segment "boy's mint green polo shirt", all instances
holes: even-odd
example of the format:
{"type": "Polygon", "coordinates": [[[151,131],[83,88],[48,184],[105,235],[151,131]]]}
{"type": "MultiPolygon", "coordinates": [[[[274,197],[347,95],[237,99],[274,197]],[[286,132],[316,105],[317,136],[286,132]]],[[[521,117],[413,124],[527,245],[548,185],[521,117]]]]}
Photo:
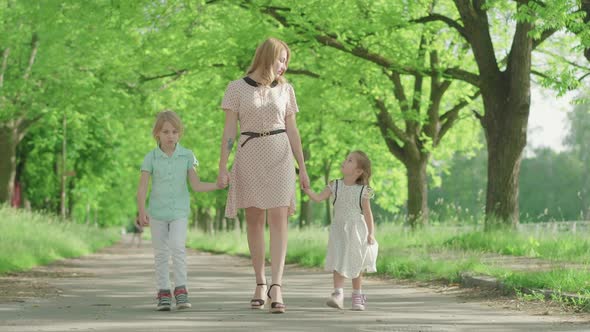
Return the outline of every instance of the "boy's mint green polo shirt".
{"type": "Polygon", "coordinates": [[[167,155],[158,147],[151,151],[145,156],[141,170],[151,173],[152,183],[148,211],[150,217],[157,220],[168,221],[184,218],[188,218],[190,201],[187,183],[187,174],[188,170],[198,165],[198,162],[192,151],[185,148],[177,143],[175,150],[172,156],[167,155]]]}

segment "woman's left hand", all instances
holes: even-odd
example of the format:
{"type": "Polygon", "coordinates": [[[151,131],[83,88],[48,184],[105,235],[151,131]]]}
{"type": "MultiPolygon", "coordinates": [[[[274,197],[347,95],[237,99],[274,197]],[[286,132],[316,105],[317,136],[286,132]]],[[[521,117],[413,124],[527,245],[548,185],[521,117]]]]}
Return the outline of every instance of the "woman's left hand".
{"type": "Polygon", "coordinates": [[[306,189],[310,188],[310,183],[309,178],[307,174],[306,170],[304,170],[300,169],[299,175],[300,181],[300,185],[302,189],[306,189]]]}

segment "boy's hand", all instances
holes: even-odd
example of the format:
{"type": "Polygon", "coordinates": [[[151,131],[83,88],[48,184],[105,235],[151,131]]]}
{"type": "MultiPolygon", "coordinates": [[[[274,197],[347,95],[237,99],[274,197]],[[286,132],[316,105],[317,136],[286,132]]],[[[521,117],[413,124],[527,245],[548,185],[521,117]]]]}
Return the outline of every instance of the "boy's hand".
{"type": "Polygon", "coordinates": [[[309,188],[302,188],[305,194],[310,195],[311,192],[312,194],[312,190],[309,188]]]}
{"type": "Polygon", "coordinates": [[[137,228],[141,231],[143,231],[143,227],[140,221],[139,217],[137,218],[136,219],[134,223],[137,228]]]}
{"type": "Polygon", "coordinates": [[[369,234],[367,238],[367,241],[369,245],[373,245],[375,243],[375,239],[373,234],[369,234]]]}
{"type": "Polygon", "coordinates": [[[139,215],[139,225],[144,226],[149,226],[150,220],[149,216],[144,212],[140,212],[139,215]]]}

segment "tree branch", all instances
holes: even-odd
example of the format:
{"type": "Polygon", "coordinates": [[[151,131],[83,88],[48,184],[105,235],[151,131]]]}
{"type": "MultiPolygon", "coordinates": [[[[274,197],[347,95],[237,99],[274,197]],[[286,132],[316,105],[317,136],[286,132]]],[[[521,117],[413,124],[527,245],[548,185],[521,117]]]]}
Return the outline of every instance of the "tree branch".
{"type": "Polygon", "coordinates": [[[185,73],[189,71],[189,69],[185,68],[186,69],[174,70],[173,72],[154,76],[146,76],[140,73],[139,76],[140,76],[139,83],[144,83],[150,81],[168,77],[172,77],[185,74],[185,73]]]}
{"type": "Polygon", "coordinates": [[[574,62],[567,59],[563,56],[544,50],[537,50],[537,52],[549,55],[560,60],[561,61],[566,63],[573,67],[581,69],[585,71],[590,71],[590,68],[582,66],[574,62]]]}
{"type": "Polygon", "coordinates": [[[403,148],[396,142],[394,138],[391,134],[393,132],[395,137],[397,135],[400,140],[404,141],[401,137],[407,138],[404,132],[399,128],[395,125],[384,103],[381,99],[376,99],[376,105],[379,110],[377,117],[377,122],[378,126],[387,145],[391,153],[402,162],[406,163],[406,155],[403,148]]]}
{"type": "Polygon", "coordinates": [[[536,70],[531,70],[531,74],[533,74],[537,76],[541,77],[545,79],[549,79],[551,78],[547,75],[536,70]]]}
{"type": "Polygon", "coordinates": [[[43,112],[39,114],[38,114],[34,117],[30,119],[22,119],[22,117],[18,123],[17,129],[19,132],[24,134],[28,129],[30,126],[37,122],[44,116],[50,112],[43,112]]]}
{"type": "Polygon", "coordinates": [[[388,110],[383,100],[379,98],[380,99],[376,99],[375,104],[379,111],[378,118],[379,126],[382,126],[387,129],[388,132],[393,132],[398,139],[407,144],[412,143],[408,135],[396,125],[388,111],[388,110]]]}
{"type": "Polygon", "coordinates": [[[3,54],[2,65],[1,64],[0,75],[0,88],[2,88],[3,87],[4,75],[6,71],[7,64],[7,60],[10,53],[10,48],[8,47],[4,50],[3,54]]]}
{"type": "MultiPolygon", "coordinates": [[[[443,123],[438,135],[436,144],[438,144],[456,122],[458,118],[459,111],[481,95],[481,89],[474,94],[467,99],[468,100],[464,99],[459,103],[440,117],[440,121],[445,123],[443,123]]],[[[478,113],[474,111],[479,120],[481,121],[483,117],[478,113]]]]}
{"type": "Polygon", "coordinates": [[[31,49],[32,47],[31,53],[29,59],[28,65],[23,76],[23,79],[26,80],[29,78],[36,56],[38,49],[39,41],[37,33],[33,33],[31,43],[31,49]]]}
{"type": "MultiPolygon", "coordinates": [[[[318,33],[314,35],[314,39],[323,45],[331,47],[350,54],[373,63],[381,67],[398,72],[399,74],[403,74],[417,76],[428,76],[439,75],[440,73],[427,70],[421,70],[414,68],[401,65],[379,54],[371,52],[365,48],[357,45],[348,46],[339,41],[333,34],[326,33],[317,28],[318,33]]],[[[461,69],[455,68],[451,68],[444,71],[442,74],[449,78],[461,80],[478,87],[479,80],[477,75],[461,69]]],[[[286,27],[294,26],[288,22],[285,16],[280,14],[278,10],[289,11],[289,8],[268,7],[264,7],[261,12],[270,16],[286,27]]]]}
{"type": "Polygon", "coordinates": [[[180,70],[182,71],[177,71],[176,75],[171,79],[163,85],[160,87],[160,91],[162,91],[166,89],[174,82],[178,80],[184,75],[189,72],[187,71],[189,70],[180,70]]]}
{"type": "Polygon", "coordinates": [[[456,21],[446,16],[439,14],[434,13],[427,16],[412,20],[409,22],[424,23],[432,22],[436,21],[440,21],[444,23],[450,27],[456,30],[465,40],[469,40],[467,33],[463,26],[462,26],[456,21]]]}
{"type": "Polygon", "coordinates": [[[400,104],[400,108],[403,112],[407,112],[409,109],[409,104],[406,97],[401,79],[400,74],[396,72],[388,73],[385,69],[384,71],[385,75],[390,79],[394,86],[394,95],[400,104]]]}
{"type": "Polygon", "coordinates": [[[298,75],[302,75],[314,78],[320,78],[320,75],[311,71],[304,69],[288,69],[288,73],[291,74],[298,75]]]}
{"type": "Polygon", "coordinates": [[[558,31],[554,29],[550,29],[543,31],[540,38],[533,41],[532,49],[534,50],[540,45],[547,39],[554,34],[554,33],[558,31]]]}

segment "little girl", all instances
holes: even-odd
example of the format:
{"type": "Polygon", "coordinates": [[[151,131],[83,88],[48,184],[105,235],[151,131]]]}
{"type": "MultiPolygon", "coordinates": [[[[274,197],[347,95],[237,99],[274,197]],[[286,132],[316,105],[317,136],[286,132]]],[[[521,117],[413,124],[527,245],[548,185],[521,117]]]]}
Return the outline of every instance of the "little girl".
{"type": "Polygon", "coordinates": [[[334,207],[334,217],[330,229],[330,233],[325,265],[325,270],[333,272],[334,290],[326,304],[331,307],[343,309],[343,287],[345,278],[351,278],[353,287],[352,300],[352,310],[365,310],[366,298],[362,292],[361,287],[362,280],[361,271],[376,272],[377,244],[374,237],[374,223],[370,203],[373,193],[369,185],[371,174],[371,162],[365,153],[361,151],[353,151],[346,157],[341,167],[343,178],[331,182],[322,193],[317,194],[309,189],[303,189],[311,199],[317,202],[327,199],[331,196],[334,207]]]}
{"type": "Polygon", "coordinates": [[[211,191],[223,188],[215,183],[209,183],[201,182],[195,170],[198,162],[192,151],[181,146],[178,142],[183,132],[183,127],[179,116],[171,111],[163,111],[158,114],[152,133],[159,146],[146,154],[141,169],[141,176],[137,196],[137,200],[139,215],[139,222],[145,226],[150,225],[155,259],[155,270],[157,287],[158,311],[169,311],[171,307],[171,297],[168,264],[171,255],[174,267],[175,288],[173,293],[176,301],[176,309],[182,309],[191,308],[186,285],[187,276],[185,247],[189,212],[189,193],[187,187],[187,178],[194,191],[202,192],[211,191]],[[145,205],[146,195],[150,176],[152,181],[149,209],[146,214],[145,205]]]}

